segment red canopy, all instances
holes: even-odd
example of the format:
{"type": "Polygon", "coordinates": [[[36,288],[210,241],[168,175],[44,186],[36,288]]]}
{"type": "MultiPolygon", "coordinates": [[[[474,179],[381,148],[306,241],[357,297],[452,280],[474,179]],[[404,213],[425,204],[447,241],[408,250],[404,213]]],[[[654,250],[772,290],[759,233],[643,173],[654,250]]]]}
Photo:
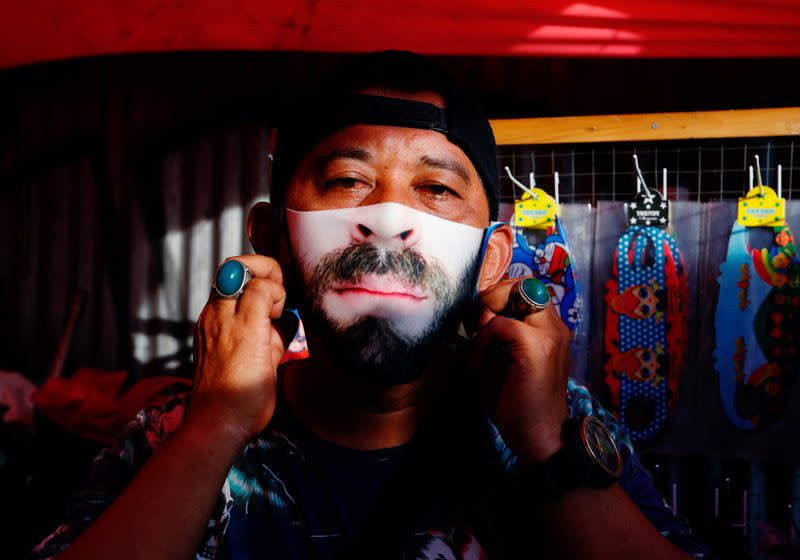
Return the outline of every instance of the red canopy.
{"type": "Polygon", "coordinates": [[[274,0],[149,0],[105,1],[28,0],[6,3],[0,23],[0,68],[75,57],[122,53],[209,50],[352,52],[390,48],[407,49],[429,54],[468,55],[639,57],[755,57],[800,55],[800,0],[704,0],[700,3],[681,0],[511,0],[493,2],[469,0],[426,0],[385,2],[362,0],[274,0]]]}

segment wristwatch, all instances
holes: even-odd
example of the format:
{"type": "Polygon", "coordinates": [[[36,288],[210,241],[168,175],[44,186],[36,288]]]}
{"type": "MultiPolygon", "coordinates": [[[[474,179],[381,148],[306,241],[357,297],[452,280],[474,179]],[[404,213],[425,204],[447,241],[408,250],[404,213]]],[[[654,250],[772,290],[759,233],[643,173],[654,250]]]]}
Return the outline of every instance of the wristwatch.
{"type": "Polygon", "coordinates": [[[582,418],[573,418],[566,421],[562,429],[563,447],[543,462],[523,468],[518,475],[526,496],[534,492],[537,499],[546,502],[552,502],[568,492],[581,487],[601,489],[610,487],[619,477],[622,471],[622,460],[618,449],[610,432],[602,422],[593,416],[588,415],[582,418]]]}

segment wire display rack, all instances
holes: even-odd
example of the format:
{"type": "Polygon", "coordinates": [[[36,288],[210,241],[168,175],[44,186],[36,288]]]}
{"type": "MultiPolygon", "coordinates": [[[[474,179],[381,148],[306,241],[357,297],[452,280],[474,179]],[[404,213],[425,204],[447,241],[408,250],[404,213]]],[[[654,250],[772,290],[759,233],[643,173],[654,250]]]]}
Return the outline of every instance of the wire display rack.
{"type": "MultiPolygon", "coordinates": [[[[563,144],[512,146],[499,146],[498,162],[501,169],[508,165],[515,177],[527,177],[532,172],[538,185],[547,190],[552,188],[554,171],[559,173],[561,201],[596,204],[599,200],[627,200],[636,189],[636,177],[632,155],[637,154],[647,184],[661,186],[661,170],[666,166],[668,173],[668,193],[671,200],[699,201],[732,200],[744,195],[748,187],[748,167],[755,165],[755,156],[759,155],[763,184],[776,186],[778,164],[782,167],[783,197],[789,200],[800,195],[800,185],[795,189],[794,179],[800,180],[800,140],[795,137],[714,140],[688,140],[583,144],[563,144]]],[[[512,183],[505,174],[501,174],[501,201],[513,202],[514,192],[512,183]]]]}

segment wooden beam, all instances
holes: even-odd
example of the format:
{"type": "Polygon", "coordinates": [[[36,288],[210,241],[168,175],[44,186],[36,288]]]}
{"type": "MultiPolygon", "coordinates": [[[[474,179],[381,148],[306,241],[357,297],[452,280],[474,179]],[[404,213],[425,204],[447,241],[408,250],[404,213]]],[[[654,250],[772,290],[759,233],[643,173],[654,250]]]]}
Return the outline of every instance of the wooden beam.
{"type": "Polygon", "coordinates": [[[561,144],[604,142],[678,140],[708,138],[734,138],[788,136],[800,135],[800,107],[787,108],[694,112],[585,116],[550,118],[498,119],[491,122],[498,145],[561,144]]]}

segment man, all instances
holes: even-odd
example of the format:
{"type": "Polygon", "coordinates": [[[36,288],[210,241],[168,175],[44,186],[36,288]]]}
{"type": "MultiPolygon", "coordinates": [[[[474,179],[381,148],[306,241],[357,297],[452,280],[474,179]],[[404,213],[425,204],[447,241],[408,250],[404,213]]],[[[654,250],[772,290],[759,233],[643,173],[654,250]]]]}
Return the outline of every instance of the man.
{"type": "Polygon", "coordinates": [[[198,321],[195,346],[196,376],[191,398],[172,400],[161,410],[144,412],[123,434],[118,446],[101,454],[95,462],[90,490],[73,519],[37,548],[38,558],[54,555],[73,542],[58,558],[463,558],[597,558],[681,558],[704,551],[665,507],[614,421],[567,377],[568,334],[535,282],[502,281],[511,257],[512,237],[508,226],[491,226],[499,205],[494,140],[487,121],[464,103],[437,66],[410,53],[388,52],[361,57],[302,99],[279,130],[271,203],[252,208],[247,229],[257,254],[235,257],[221,267],[214,290],[198,321]],[[297,324],[288,307],[300,307],[311,357],[278,367],[297,324]]]}

